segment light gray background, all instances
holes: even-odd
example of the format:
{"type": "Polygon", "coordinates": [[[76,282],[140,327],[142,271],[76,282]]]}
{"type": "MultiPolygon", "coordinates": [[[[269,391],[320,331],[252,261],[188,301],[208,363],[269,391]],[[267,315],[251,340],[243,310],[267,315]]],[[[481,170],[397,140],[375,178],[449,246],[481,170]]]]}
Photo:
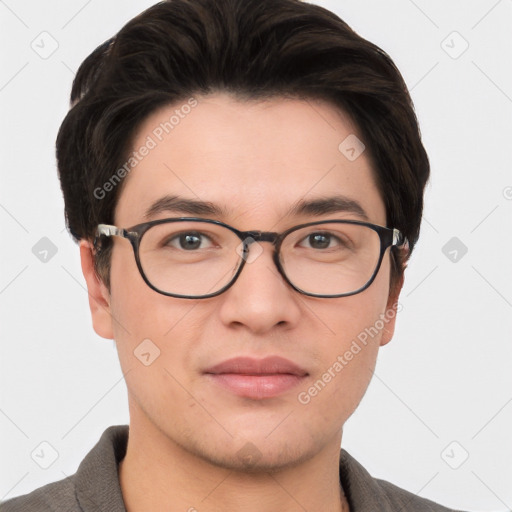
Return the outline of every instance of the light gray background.
{"type": "MultiPolygon", "coordinates": [[[[440,0],[325,0],[316,2],[335,11],[363,36],[381,46],[395,60],[412,93],[432,167],[421,238],[408,268],[395,339],[381,351],[376,374],[362,403],[345,428],[343,446],[376,476],[449,506],[475,511],[512,509],[512,190],[511,143],[512,107],[512,0],[452,1],[440,0]]],[[[0,250],[1,380],[0,421],[0,500],[24,493],[72,473],[108,425],[128,422],[126,392],[113,343],[99,338],[92,329],[77,247],[64,229],[63,206],[54,161],[54,139],[66,111],[71,82],[78,65],[99,44],[119,30],[124,23],[154,2],[138,0],[0,1],[2,64],[0,71],[1,133],[0,250]],[[58,252],[43,262],[37,256],[43,236],[51,240],[58,252]],[[53,55],[38,55],[52,50],[53,39],[59,44],[53,55]],[[59,456],[47,470],[40,467],[53,461],[53,449],[59,456]]]]}

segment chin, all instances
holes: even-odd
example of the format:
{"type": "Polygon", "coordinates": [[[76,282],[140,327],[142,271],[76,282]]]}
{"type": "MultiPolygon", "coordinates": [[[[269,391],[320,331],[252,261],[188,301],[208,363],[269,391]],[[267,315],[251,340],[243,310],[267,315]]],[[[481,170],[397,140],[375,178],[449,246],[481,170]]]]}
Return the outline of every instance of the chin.
{"type": "Polygon", "coordinates": [[[292,450],[288,442],[277,443],[271,446],[253,443],[252,441],[246,441],[241,444],[240,448],[220,451],[216,445],[212,450],[204,450],[200,452],[196,452],[196,455],[213,465],[233,471],[251,474],[276,472],[291,468],[296,466],[311,458],[315,454],[313,449],[298,448],[299,443],[295,443],[292,450]]]}

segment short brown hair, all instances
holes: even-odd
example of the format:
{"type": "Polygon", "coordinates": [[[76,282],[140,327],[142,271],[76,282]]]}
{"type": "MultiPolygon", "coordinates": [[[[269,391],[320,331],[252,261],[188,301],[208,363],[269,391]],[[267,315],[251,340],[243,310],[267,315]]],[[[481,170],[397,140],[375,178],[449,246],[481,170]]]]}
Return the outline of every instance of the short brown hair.
{"type": "MultiPolygon", "coordinates": [[[[110,179],[125,161],[138,128],[147,116],[163,106],[218,91],[226,91],[241,99],[261,99],[279,97],[326,100],[349,115],[357,126],[372,160],[376,181],[386,209],[387,225],[399,229],[409,240],[409,252],[392,249],[391,288],[401,279],[408,258],[419,236],[424,190],[430,171],[428,158],[424,148],[412,102],[403,79],[390,57],[381,49],[358,35],[335,14],[319,6],[296,0],[167,0],[156,4],[127,23],[118,33],[91,53],[81,65],[74,80],[71,95],[71,107],[59,130],[56,145],[59,175],[64,196],[66,223],[74,239],[93,239],[97,223],[112,223],[121,187],[114,187],[106,198],[98,198],[95,191],[110,179]]],[[[110,246],[106,244],[96,259],[96,270],[108,287],[109,281],[110,246]]]]}

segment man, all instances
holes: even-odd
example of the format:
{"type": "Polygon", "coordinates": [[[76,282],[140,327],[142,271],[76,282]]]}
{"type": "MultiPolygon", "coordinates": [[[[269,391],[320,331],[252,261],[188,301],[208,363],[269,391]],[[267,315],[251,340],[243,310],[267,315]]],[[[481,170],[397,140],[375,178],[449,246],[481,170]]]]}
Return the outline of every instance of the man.
{"type": "Polygon", "coordinates": [[[296,0],[169,0],[146,10],[90,55],[78,70],[71,95],[72,106],[57,137],[57,158],[69,230],[79,243],[94,329],[102,337],[115,340],[129,395],[130,426],[109,427],[73,476],[2,504],[2,511],[283,511],[443,511],[450,510],[371,476],[341,447],[343,426],[361,400],[371,379],[379,348],[392,340],[404,268],[418,237],[429,165],[406,86],[390,58],[327,10],[296,0]]]}

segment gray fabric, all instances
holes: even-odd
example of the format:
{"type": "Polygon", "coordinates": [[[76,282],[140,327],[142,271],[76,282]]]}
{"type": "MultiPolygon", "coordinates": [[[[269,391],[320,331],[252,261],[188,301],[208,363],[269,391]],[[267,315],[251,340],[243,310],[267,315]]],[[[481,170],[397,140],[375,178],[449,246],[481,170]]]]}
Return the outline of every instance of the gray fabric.
{"type": "Polygon", "coordinates": [[[351,512],[406,512],[410,511],[419,512],[461,512],[454,509],[447,508],[400,488],[386,481],[373,478],[364,467],[360,464],[345,450],[341,448],[340,459],[340,480],[351,507],[351,512]]]}
{"type": "MultiPolygon", "coordinates": [[[[8,500],[0,505],[0,512],[126,512],[118,477],[118,465],[125,455],[128,437],[128,426],[110,426],[103,434],[98,442],[82,461],[76,473],[68,478],[41,487],[28,494],[8,500]]],[[[340,450],[340,479],[351,507],[351,512],[454,512],[454,510],[443,507],[397,487],[389,482],[373,478],[360,464],[343,449],[340,450]]]]}

